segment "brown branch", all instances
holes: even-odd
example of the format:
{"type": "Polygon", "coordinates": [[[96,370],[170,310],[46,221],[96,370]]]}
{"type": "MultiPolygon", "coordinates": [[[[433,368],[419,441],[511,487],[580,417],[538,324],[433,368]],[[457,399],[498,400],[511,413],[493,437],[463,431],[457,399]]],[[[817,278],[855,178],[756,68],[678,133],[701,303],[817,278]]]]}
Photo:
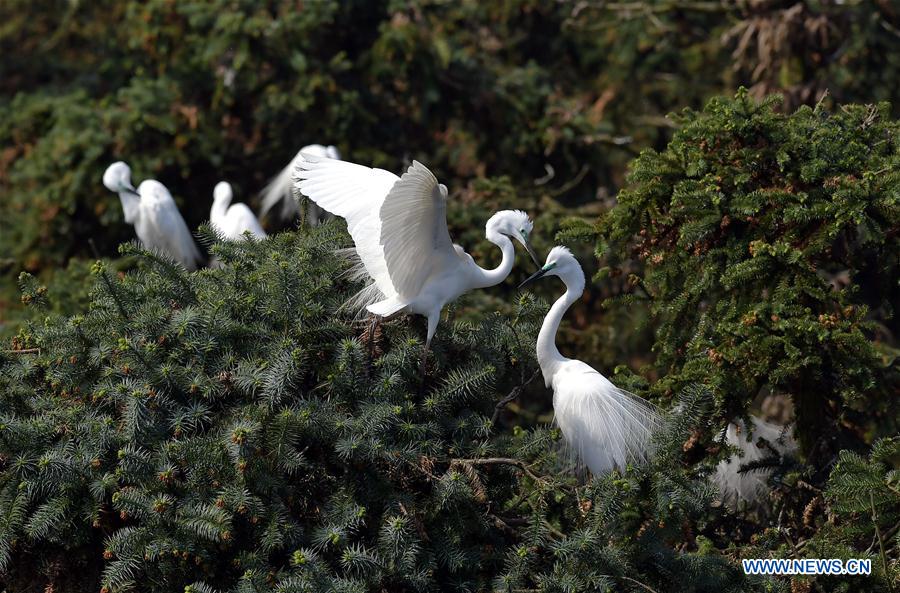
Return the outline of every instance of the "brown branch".
{"type": "Polygon", "coordinates": [[[878,517],[874,501],[874,495],[870,490],[870,502],[872,513],[871,519],[873,523],[876,535],[878,540],[880,551],[880,557],[885,575],[888,580],[888,588],[891,593],[893,592],[893,588],[890,582],[889,574],[884,542],[878,523],[878,517]]]}
{"type": "Polygon", "coordinates": [[[546,479],[532,472],[528,466],[523,462],[519,460],[511,458],[482,458],[468,459],[456,458],[451,460],[451,464],[456,464],[476,466],[501,465],[505,465],[515,467],[523,471],[524,473],[537,482],[544,483],[546,479]]]}
{"type": "Polygon", "coordinates": [[[26,348],[28,349],[12,350],[3,350],[2,352],[5,354],[40,354],[41,352],[40,348],[26,348]]]}
{"type": "Polygon", "coordinates": [[[615,579],[621,579],[626,581],[637,585],[643,588],[647,591],[651,593],[658,593],[658,592],[644,583],[635,579],[626,576],[606,575],[601,575],[599,576],[607,577],[615,579]]]}
{"type": "Polygon", "coordinates": [[[498,402],[495,407],[491,420],[492,426],[496,424],[500,414],[507,405],[519,397],[519,396],[524,389],[526,387],[538,377],[541,371],[538,367],[527,380],[513,388],[510,393],[498,402]]]}

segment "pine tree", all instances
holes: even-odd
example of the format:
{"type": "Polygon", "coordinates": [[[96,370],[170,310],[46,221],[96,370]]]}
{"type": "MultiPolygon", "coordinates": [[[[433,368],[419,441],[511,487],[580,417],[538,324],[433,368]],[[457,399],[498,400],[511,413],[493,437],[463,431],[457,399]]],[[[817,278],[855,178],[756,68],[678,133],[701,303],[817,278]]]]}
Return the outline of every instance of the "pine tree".
{"type": "MultiPolygon", "coordinates": [[[[523,294],[511,316],[485,312],[478,321],[456,320],[442,325],[423,386],[418,374],[423,328],[414,318],[379,324],[357,323],[340,305],[355,290],[339,273],[345,266],[332,251],[347,238],[335,223],[309,232],[280,234],[260,243],[218,243],[208,230],[204,236],[225,267],[188,274],[165,258],[128,243],[121,251],[138,262],[129,274],[111,275],[107,262],[96,262],[90,309],[71,318],[51,314],[21,330],[0,362],[0,580],[8,590],[202,592],[287,591],[639,591],[741,591],[755,588],[714,545],[701,551],[693,538],[675,545],[708,510],[712,490],[692,469],[674,473],[689,428],[712,409],[704,391],[662,440],[658,464],[584,483],[562,469],[558,430],[543,425],[508,428],[503,411],[536,376],[534,340],[546,303],[523,294]]],[[[32,307],[49,307],[43,299],[32,298],[32,307]]],[[[44,294],[30,280],[28,294],[44,294]]]]}

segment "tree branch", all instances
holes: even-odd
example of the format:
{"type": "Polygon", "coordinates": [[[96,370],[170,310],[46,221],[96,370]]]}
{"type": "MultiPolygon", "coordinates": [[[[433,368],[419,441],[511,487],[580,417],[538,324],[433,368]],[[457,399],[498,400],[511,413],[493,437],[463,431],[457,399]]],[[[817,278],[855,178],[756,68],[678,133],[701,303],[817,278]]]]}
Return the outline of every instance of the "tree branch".
{"type": "Polygon", "coordinates": [[[538,367],[527,380],[512,389],[509,394],[502,399],[496,404],[491,420],[492,426],[495,425],[501,413],[509,403],[518,398],[521,393],[531,382],[537,378],[541,371],[538,367]]]}

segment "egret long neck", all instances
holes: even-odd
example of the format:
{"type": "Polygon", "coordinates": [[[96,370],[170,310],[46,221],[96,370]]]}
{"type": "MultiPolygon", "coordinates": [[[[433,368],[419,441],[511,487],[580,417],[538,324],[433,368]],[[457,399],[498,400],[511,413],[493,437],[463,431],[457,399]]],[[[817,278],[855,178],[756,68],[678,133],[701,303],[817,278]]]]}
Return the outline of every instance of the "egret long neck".
{"type": "Polygon", "coordinates": [[[544,320],[539,333],[536,346],[537,358],[547,385],[549,385],[552,377],[556,371],[559,364],[570,359],[561,355],[556,346],[556,337],[562,318],[568,309],[582,294],[582,290],[577,290],[567,285],[567,291],[555,301],[544,320]]]}
{"type": "Polygon", "coordinates": [[[500,264],[496,267],[492,269],[486,269],[482,268],[476,264],[476,283],[474,288],[484,288],[496,285],[506,279],[510,273],[514,264],[515,258],[515,249],[511,240],[503,234],[498,236],[487,236],[488,240],[500,247],[502,254],[502,258],[500,264]]]}
{"type": "Polygon", "coordinates": [[[210,214],[210,222],[214,224],[220,224],[226,217],[230,199],[215,199],[213,203],[210,214]]]}

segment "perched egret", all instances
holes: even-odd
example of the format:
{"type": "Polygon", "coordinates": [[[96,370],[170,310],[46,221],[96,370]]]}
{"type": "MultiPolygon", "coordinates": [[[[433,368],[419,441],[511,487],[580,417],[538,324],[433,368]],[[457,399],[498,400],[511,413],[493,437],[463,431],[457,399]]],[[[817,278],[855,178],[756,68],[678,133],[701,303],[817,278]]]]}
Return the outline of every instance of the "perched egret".
{"type": "MultiPolygon", "coordinates": [[[[277,205],[280,204],[278,215],[282,221],[289,221],[299,214],[299,205],[292,195],[294,171],[301,159],[301,154],[306,154],[334,159],[341,159],[340,154],[335,146],[326,146],[318,144],[313,144],[304,147],[298,152],[287,166],[273,178],[260,194],[262,198],[261,216],[264,216],[277,205]]],[[[324,220],[322,209],[314,203],[310,203],[307,212],[307,220],[310,225],[315,226],[324,220]]]]}
{"type": "Polygon", "coordinates": [[[559,353],[555,343],[556,332],[567,309],[582,296],[585,284],[585,279],[581,266],[568,249],[558,246],[550,251],[543,267],[522,283],[519,287],[544,276],[557,276],[565,283],[566,291],[552,306],[541,327],[537,341],[537,357],[547,388],[552,386],[555,419],[567,444],[595,476],[607,473],[615,467],[624,468],[627,464],[644,462],[649,456],[651,435],[661,426],[661,419],[653,406],[644,400],[615,386],[600,373],[582,361],[566,358],[559,353]]]}
{"type": "Polygon", "coordinates": [[[145,247],[161,251],[179,262],[188,270],[195,270],[202,261],[202,257],[186,224],[168,190],[156,180],[144,180],[135,191],[131,181],[131,171],[126,163],[119,161],[109,166],[103,176],[103,182],[106,188],[119,194],[126,222],[134,225],[137,236],[145,247]]]}
{"type": "Polygon", "coordinates": [[[401,177],[387,171],[338,160],[318,157],[304,153],[297,170],[299,190],[327,211],[346,219],[359,261],[356,271],[371,281],[354,302],[356,306],[383,318],[401,314],[421,314],[427,318],[427,335],[423,358],[427,353],[444,306],[469,290],[497,285],[510,274],[515,258],[514,239],[521,243],[536,262],[537,258],[529,241],[532,223],[523,211],[503,211],[495,213],[486,223],[486,238],[502,250],[502,259],[497,268],[482,269],[463,248],[452,243],[446,224],[447,188],[422,164],[415,161],[401,177]]]}
{"type": "Polygon", "coordinates": [[[210,222],[227,240],[237,240],[245,238],[244,233],[248,231],[253,238],[262,239],[267,236],[253,212],[246,204],[240,203],[230,205],[233,195],[231,186],[228,182],[222,181],[215,186],[213,194],[213,204],[210,214],[210,222]]]}
{"type": "Polygon", "coordinates": [[[764,498],[768,489],[767,481],[772,472],[771,469],[758,469],[750,471],[740,471],[742,466],[774,456],[794,455],[799,447],[790,433],[784,428],[751,415],[752,433],[744,421],[733,422],[728,425],[725,436],[726,442],[739,450],[740,454],[720,462],[713,477],[721,492],[723,501],[730,509],[735,510],[744,505],[755,507],[763,506],[764,498]]]}

